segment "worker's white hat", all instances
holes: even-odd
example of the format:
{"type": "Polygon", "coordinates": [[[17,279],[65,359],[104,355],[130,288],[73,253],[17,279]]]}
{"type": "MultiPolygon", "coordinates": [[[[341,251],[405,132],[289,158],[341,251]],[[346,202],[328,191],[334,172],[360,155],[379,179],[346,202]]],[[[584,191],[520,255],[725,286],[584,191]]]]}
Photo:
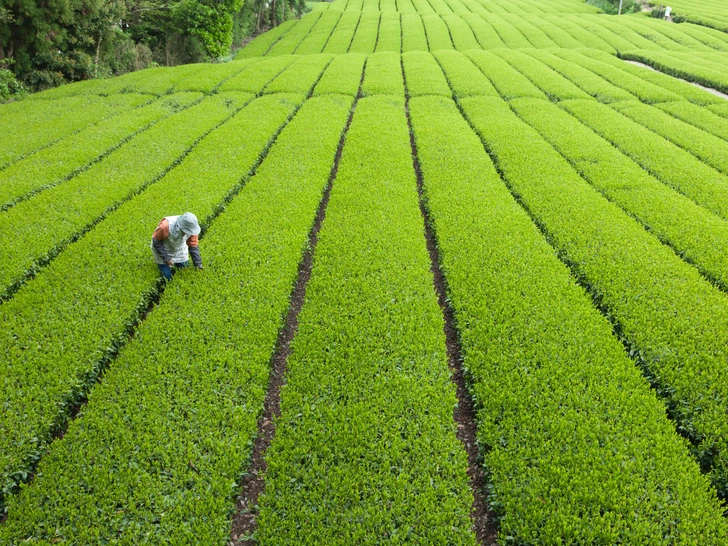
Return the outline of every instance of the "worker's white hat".
{"type": "Polygon", "coordinates": [[[200,233],[201,229],[197,218],[194,214],[189,212],[185,212],[184,214],[179,217],[177,221],[180,231],[191,236],[197,235],[200,233]]]}

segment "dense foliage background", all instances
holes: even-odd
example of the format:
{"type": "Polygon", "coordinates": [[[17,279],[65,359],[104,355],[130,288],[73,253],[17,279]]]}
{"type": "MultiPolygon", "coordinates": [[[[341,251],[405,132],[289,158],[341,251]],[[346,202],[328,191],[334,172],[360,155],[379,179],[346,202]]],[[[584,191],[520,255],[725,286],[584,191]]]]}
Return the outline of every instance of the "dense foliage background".
{"type": "Polygon", "coordinates": [[[117,75],[147,67],[154,63],[167,66],[223,58],[252,34],[265,30],[302,13],[305,8],[304,0],[0,0],[0,70],[13,72],[19,81],[29,89],[38,90],[68,82],[110,75],[117,75]]]}

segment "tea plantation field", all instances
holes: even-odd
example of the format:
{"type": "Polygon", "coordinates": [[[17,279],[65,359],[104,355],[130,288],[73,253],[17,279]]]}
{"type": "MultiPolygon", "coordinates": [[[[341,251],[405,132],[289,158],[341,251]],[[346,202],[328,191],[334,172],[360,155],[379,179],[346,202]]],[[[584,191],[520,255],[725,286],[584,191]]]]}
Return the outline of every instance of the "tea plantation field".
{"type": "MultiPolygon", "coordinates": [[[[578,0],[336,0],[253,39],[231,63],[148,69],[115,79],[80,82],[0,106],[0,343],[0,544],[526,545],[724,545],[728,534],[728,99],[687,81],[728,93],[728,33],[688,22],[676,24],[639,15],[609,16],[578,0]],[[160,218],[187,211],[200,218],[203,270],[184,269],[164,284],[149,251],[149,239],[160,218]]],[[[728,7],[705,1],[727,19],[728,7]]]]}

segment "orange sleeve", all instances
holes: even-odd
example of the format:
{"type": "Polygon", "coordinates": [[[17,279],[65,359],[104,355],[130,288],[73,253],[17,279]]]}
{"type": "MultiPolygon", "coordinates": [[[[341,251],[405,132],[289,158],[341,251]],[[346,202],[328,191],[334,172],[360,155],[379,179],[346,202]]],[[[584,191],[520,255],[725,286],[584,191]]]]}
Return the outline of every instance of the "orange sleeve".
{"type": "Polygon", "coordinates": [[[186,242],[189,247],[197,247],[199,243],[198,239],[198,235],[193,235],[188,238],[186,242]]]}
{"type": "Polygon", "coordinates": [[[153,234],[153,239],[160,241],[165,240],[169,235],[169,224],[167,219],[163,218],[159,223],[153,234]]]}

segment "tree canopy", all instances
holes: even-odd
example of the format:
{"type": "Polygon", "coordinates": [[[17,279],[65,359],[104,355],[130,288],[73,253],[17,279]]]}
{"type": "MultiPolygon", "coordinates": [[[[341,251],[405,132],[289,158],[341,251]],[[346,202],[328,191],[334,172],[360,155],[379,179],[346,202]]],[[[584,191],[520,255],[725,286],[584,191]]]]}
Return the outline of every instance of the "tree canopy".
{"type": "Polygon", "coordinates": [[[41,89],[72,81],[121,74],[156,64],[168,66],[224,58],[249,35],[269,28],[306,10],[303,0],[203,0],[0,0],[0,62],[4,61],[30,89],[41,89]]]}

